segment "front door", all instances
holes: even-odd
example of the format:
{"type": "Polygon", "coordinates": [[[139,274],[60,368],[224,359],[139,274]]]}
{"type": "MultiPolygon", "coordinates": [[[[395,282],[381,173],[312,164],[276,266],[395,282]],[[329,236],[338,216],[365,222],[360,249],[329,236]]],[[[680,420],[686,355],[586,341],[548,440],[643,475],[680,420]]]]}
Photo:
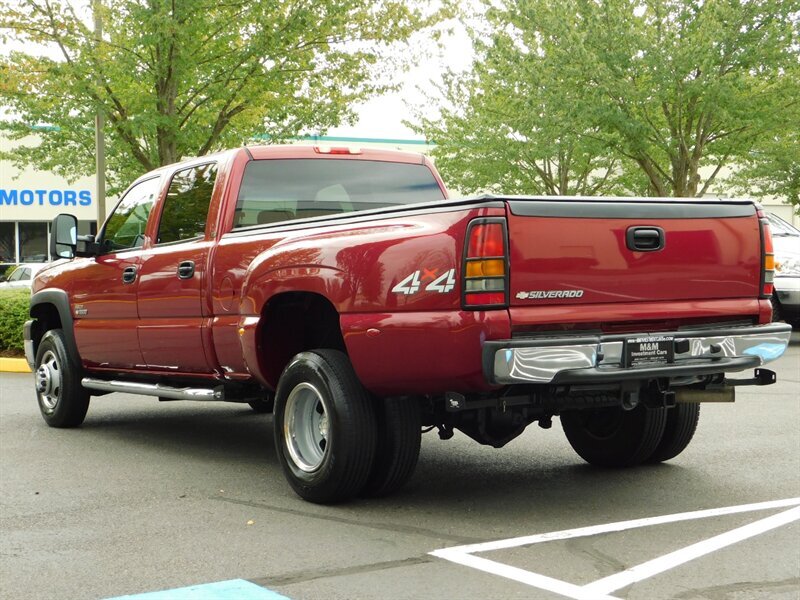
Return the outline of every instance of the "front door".
{"type": "Polygon", "coordinates": [[[208,315],[206,292],[207,282],[206,263],[212,243],[206,236],[206,223],[217,170],[216,163],[208,163],[181,170],[174,174],[161,207],[157,232],[151,248],[141,263],[138,289],[139,341],[144,359],[149,369],[177,373],[212,373],[214,361],[206,355],[209,346],[204,337],[207,330],[204,326],[204,317],[208,315]]]}
{"type": "Polygon", "coordinates": [[[78,349],[86,366],[119,369],[143,368],[144,364],[137,336],[137,291],[147,220],[160,188],[161,178],[157,176],[137,183],[131,187],[119,202],[98,236],[101,251],[98,256],[80,262],[80,285],[75,286],[72,308],[78,349]]]}

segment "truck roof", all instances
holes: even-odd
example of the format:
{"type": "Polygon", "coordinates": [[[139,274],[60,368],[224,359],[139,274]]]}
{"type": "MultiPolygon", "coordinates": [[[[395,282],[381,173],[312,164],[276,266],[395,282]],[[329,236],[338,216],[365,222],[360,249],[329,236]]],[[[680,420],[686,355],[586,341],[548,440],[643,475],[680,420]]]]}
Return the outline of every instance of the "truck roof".
{"type": "Polygon", "coordinates": [[[362,148],[352,144],[326,144],[322,143],[317,145],[270,145],[244,146],[254,160],[271,159],[322,158],[333,156],[338,159],[356,159],[420,164],[424,163],[424,156],[419,153],[371,148],[362,148]]]}

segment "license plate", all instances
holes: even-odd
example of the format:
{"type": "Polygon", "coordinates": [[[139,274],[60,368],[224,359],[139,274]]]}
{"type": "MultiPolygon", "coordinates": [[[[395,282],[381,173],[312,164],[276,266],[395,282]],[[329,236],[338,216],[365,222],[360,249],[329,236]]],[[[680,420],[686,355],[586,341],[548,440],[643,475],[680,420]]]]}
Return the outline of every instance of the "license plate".
{"type": "Polygon", "coordinates": [[[674,338],[670,336],[649,336],[647,337],[631,338],[626,340],[625,347],[625,366],[632,367],[656,364],[671,363],[674,359],[674,338]]]}

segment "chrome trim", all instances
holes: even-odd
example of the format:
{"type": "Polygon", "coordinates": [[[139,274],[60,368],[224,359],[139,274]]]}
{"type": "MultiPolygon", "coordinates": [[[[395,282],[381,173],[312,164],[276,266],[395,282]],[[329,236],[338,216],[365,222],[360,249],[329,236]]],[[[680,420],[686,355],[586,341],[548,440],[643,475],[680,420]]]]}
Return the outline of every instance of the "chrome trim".
{"type": "Polygon", "coordinates": [[[33,319],[26,321],[23,326],[23,345],[25,357],[29,367],[33,372],[35,369],[35,351],[32,336],[33,319]]]}
{"type": "Polygon", "coordinates": [[[84,377],[81,381],[83,388],[109,392],[117,392],[160,397],[177,400],[196,400],[215,401],[224,400],[224,394],[222,388],[178,388],[165,385],[113,380],[110,381],[84,377]]]}
{"type": "Polygon", "coordinates": [[[771,324],[762,326],[736,327],[729,330],[664,332],[577,336],[573,338],[530,338],[485,343],[485,351],[490,354],[484,362],[485,373],[490,382],[498,384],[549,383],[556,379],[562,381],[567,370],[586,382],[595,374],[606,380],[615,373],[628,378],[639,370],[648,377],[657,377],[659,369],[663,369],[663,376],[676,376],[683,366],[688,374],[692,373],[740,371],[751,366],[761,366],[778,358],[786,351],[791,333],[791,327],[783,324],[771,324]],[[673,363],[630,368],[623,367],[624,339],[651,335],[672,336],[677,340],[687,340],[690,346],[686,352],[675,354],[673,363]]]}
{"type": "Polygon", "coordinates": [[[27,338],[24,342],[24,352],[27,363],[31,370],[33,371],[35,366],[35,358],[33,342],[32,340],[27,340],[27,338]]]}

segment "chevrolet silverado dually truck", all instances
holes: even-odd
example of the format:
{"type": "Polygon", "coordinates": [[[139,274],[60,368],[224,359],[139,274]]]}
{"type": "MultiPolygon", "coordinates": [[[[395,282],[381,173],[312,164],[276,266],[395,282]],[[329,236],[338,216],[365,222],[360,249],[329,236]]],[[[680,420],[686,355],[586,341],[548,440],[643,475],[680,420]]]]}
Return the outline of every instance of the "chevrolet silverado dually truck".
{"type": "Polygon", "coordinates": [[[788,325],[770,323],[773,269],[772,242],[762,210],[751,201],[642,198],[481,197],[451,200],[431,163],[419,154],[332,147],[244,147],[161,168],[139,178],[124,194],[95,237],[78,236],[75,217],[60,214],[52,224],[51,251],[61,259],[36,276],[24,338],[42,417],[52,427],[75,427],[83,422],[91,397],[116,392],[150,395],[161,400],[239,401],[273,415],[275,450],[289,484],[302,498],[320,504],[391,493],[407,481],[417,464],[422,429],[436,429],[443,440],[458,430],[480,443],[501,448],[535,421],[546,430],[557,415],[571,445],[583,459],[597,466],[620,467],[671,460],[686,448],[694,434],[702,401],[733,401],[735,386],[773,384],[776,374],[760,367],[784,353],[791,332],[788,325]],[[731,379],[727,374],[743,371],[750,375],[731,379]]]}

